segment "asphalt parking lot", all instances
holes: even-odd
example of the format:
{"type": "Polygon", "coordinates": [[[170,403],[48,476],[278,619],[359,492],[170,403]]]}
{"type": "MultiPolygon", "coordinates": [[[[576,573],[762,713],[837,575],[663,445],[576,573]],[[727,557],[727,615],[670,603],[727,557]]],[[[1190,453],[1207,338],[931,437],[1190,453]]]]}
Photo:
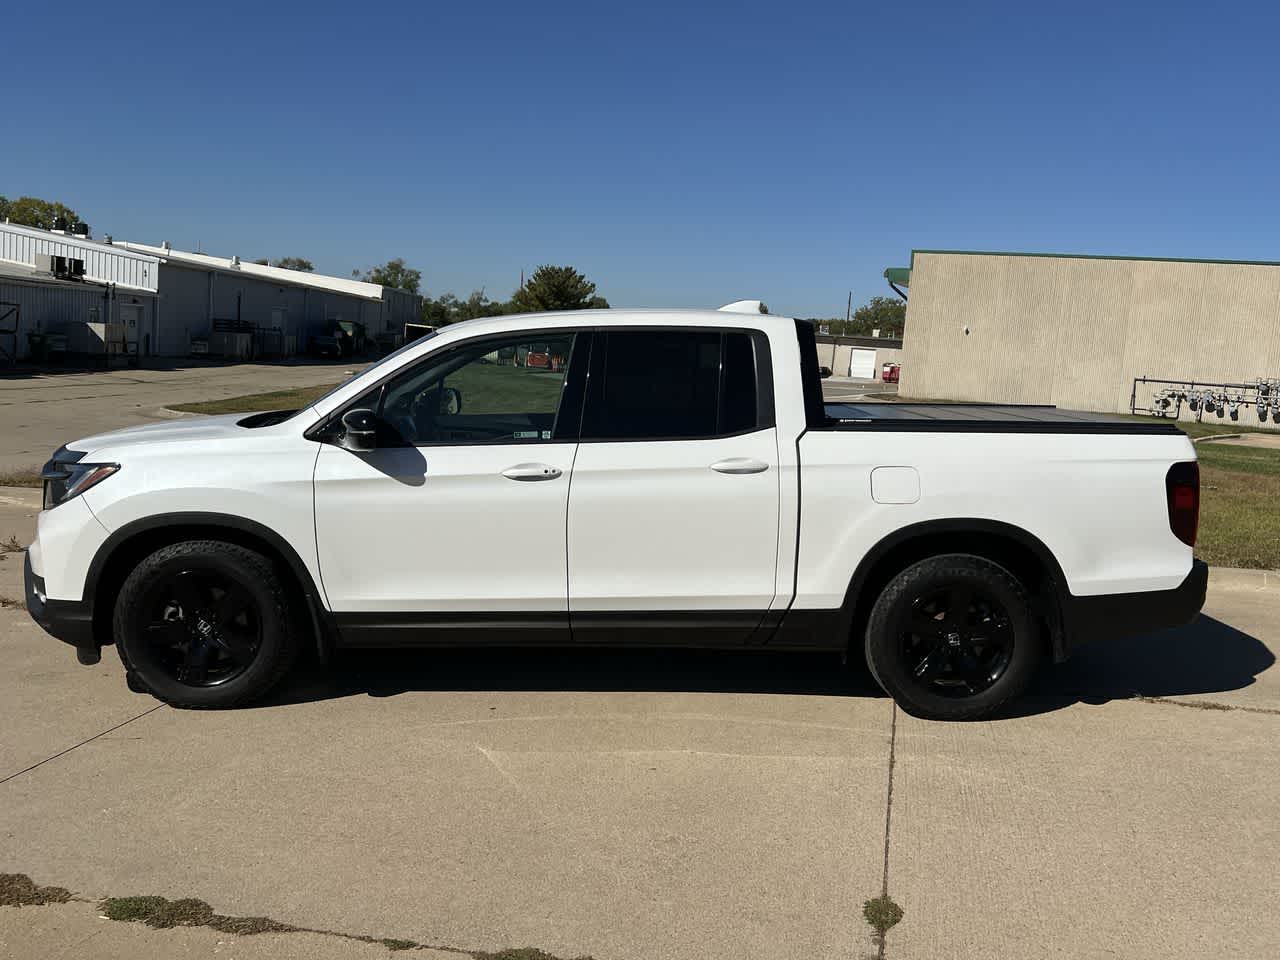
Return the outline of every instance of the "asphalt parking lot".
{"type": "MultiPolygon", "coordinates": [[[[887,936],[882,955],[901,958],[1274,957],[1279,953],[1280,772],[1280,577],[1215,571],[1205,614],[1191,627],[1085,649],[997,721],[939,725],[904,716],[861,672],[828,657],[637,652],[364,654],[304,670],[267,704],[229,712],[178,711],[127,690],[113,650],[88,668],[13,607],[0,610],[0,871],[68,889],[74,900],[39,906],[0,906],[0,957],[380,957],[410,942],[431,947],[408,955],[446,958],[523,947],[600,960],[859,958],[878,955],[862,904],[886,891],[904,915],[887,936]],[[142,894],[205,900],[218,914],[266,918],[306,930],[248,935],[203,926],[160,929],[102,919],[100,899],[142,894]]],[[[39,497],[33,489],[0,488],[0,540],[29,541],[39,497]]],[[[21,551],[0,558],[0,598],[21,598],[21,551]]]]}
{"type": "Polygon", "coordinates": [[[108,371],[7,374],[0,378],[0,472],[38,468],[61,443],[107,430],[139,425],[173,416],[165,410],[165,405],[221,399],[248,394],[336,382],[361,365],[298,361],[294,362],[247,364],[178,364],[160,369],[116,369],[108,371]]]}

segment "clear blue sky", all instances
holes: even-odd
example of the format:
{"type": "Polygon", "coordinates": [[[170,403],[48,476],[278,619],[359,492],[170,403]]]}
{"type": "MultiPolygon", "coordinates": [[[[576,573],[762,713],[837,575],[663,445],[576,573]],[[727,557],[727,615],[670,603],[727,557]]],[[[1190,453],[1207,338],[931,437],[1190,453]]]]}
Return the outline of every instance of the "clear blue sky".
{"type": "Polygon", "coordinates": [[[426,291],[510,295],[523,269],[545,262],[574,264],[616,305],[708,305],[757,296],[781,314],[841,315],[849,287],[857,302],[884,291],[883,267],[906,264],[913,246],[1280,260],[1280,16],[1274,3],[941,4],[771,3],[399,3],[383,4],[12,3],[7,6],[0,145],[0,194],[64,199],[89,220],[96,233],[244,257],[300,255],[335,275],[400,255],[423,271],[426,291]]]}

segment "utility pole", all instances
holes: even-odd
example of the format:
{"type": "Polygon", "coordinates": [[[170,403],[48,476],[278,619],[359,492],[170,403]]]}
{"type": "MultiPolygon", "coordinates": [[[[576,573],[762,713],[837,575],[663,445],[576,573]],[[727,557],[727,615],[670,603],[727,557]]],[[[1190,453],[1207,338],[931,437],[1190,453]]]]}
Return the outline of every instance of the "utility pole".
{"type": "MultiPolygon", "coordinates": [[[[850,290],[848,294],[846,312],[846,324],[842,335],[849,336],[849,325],[851,318],[852,291],[850,290]]],[[[834,371],[836,356],[836,344],[833,342],[832,357],[831,365],[834,371]]]]}

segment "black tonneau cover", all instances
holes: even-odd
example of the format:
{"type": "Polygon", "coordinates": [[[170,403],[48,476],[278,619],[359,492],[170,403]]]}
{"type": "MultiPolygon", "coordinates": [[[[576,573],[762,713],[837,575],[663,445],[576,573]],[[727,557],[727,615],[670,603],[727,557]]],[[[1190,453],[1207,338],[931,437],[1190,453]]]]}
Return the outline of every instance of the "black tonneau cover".
{"type": "Polygon", "coordinates": [[[988,432],[1122,434],[1171,434],[1180,432],[1175,421],[1158,418],[1147,420],[1124,419],[1108,414],[1066,410],[1048,405],[1006,405],[967,403],[919,403],[874,402],[870,403],[826,403],[827,429],[855,431],[988,432]]]}

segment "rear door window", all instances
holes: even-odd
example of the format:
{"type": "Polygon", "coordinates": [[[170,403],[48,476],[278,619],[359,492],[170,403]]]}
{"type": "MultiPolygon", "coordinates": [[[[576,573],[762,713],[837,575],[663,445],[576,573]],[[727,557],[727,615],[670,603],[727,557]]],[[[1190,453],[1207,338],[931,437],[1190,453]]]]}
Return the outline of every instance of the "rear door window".
{"type": "Polygon", "coordinates": [[[582,440],[648,440],[709,438],[747,432],[773,425],[771,390],[761,390],[761,378],[770,376],[766,340],[762,334],[734,331],[692,329],[675,331],[600,331],[595,336],[582,433],[582,440]]]}

